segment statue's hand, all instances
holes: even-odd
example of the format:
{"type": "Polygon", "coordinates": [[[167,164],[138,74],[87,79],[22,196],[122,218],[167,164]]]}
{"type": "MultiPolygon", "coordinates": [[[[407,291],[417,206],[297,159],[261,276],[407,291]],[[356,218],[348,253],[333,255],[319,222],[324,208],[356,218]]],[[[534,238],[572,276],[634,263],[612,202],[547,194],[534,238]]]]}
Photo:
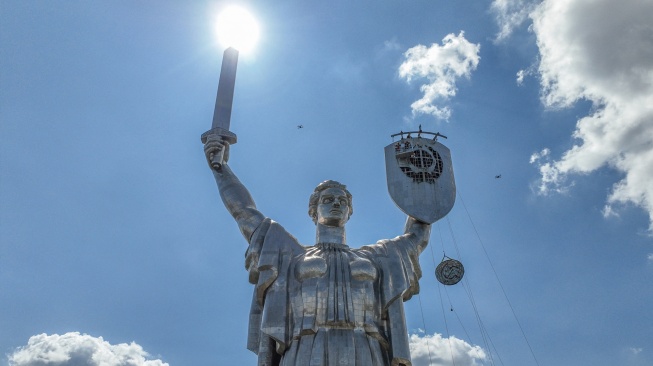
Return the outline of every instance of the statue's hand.
{"type": "Polygon", "coordinates": [[[208,135],[206,141],[204,145],[204,150],[207,161],[209,165],[212,169],[219,170],[222,164],[226,164],[229,159],[229,144],[225,141],[218,135],[210,134],[212,135],[208,135]]]}

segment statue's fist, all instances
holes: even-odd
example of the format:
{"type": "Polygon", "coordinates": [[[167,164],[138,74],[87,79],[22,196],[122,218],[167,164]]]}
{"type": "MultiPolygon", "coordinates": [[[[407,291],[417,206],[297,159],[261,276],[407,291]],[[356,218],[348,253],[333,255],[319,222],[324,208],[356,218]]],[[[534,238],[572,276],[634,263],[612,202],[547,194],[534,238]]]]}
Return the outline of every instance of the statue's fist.
{"type": "Polygon", "coordinates": [[[225,141],[218,135],[212,134],[208,134],[204,146],[204,150],[207,161],[210,167],[213,169],[219,170],[222,165],[226,163],[229,159],[229,144],[225,141]]]}

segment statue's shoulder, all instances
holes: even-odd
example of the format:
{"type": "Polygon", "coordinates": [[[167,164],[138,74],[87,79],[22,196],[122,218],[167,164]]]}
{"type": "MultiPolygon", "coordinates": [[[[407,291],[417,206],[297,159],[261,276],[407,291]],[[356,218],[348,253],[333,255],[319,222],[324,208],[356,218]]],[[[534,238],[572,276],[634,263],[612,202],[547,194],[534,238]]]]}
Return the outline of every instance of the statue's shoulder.
{"type": "Polygon", "coordinates": [[[386,256],[391,255],[398,250],[407,249],[411,248],[413,244],[408,234],[404,234],[391,239],[382,239],[373,244],[363,246],[358,250],[367,252],[375,255],[386,256]]]}
{"type": "Polygon", "coordinates": [[[277,222],[267,217],[254,232],[250,240],[250,250],[253,247],[261,250],[264,246],[266,250],[278,250],[285,253],[290,252],[294,254],[299,254],[305,251],[305,247],[300,244],[298,240],[281,225],[277,222]]]}
{"type": "Polygon", "coordinates": [[[267,274],[264,289],[269,284],[270,278],[276,278],[276,273],[278,273],[278,266],[282,263],[287,263],[290,258],[305,252],[305,248],[298,242],[296,238],[286,231],[283,227],[273,220],[266,218],[253,233],[245,257],[245,266],[248,270],[250,274],[250,283],[255,284],[259,282],[259,275],[262,268],[266,271],[273,270],[267,274]]]}

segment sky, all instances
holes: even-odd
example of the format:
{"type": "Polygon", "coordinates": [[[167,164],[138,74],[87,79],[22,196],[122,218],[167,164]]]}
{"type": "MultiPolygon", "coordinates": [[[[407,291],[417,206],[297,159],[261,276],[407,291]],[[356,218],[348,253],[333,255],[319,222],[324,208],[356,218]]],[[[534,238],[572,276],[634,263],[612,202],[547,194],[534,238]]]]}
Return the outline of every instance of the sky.
{"type": "MultiPolygon", "coordinates": [[[[261,212],[280,223],[306,246],[314,243],[314,225],[306,213],[309,195],[320,181],[333,178],[348,185],[356,210],[347,227],[348,244],[354,248],[402,233],[405,216],[387,195],[383,148],[392,142],[391,134],[421,128],[448,136],[441,140],[451,151],[458,194],[453,210],[433,226],[430,245],[420,258],[423,271],[420,294],[405,304],[414,365],[471,365],[641,366],[653,364],[653,20],[653,0],[340,1],[277,1],[238,1],[258,19],[262,33],[255,49],[239,59],[231,127],[238,136],[228,163],[251,192],[261,212]],[[445,254],[465,265],[465,281],[447,288],[437,283],[433,271],[445,254]]],[[[0,366],[117,365],[177,366],[255,364],[255,355],[245,349],[251,289],[244,266],[245,241],[223,205],[203,154],[200,135],[210,128],[223,50],[214,33],[216,15],[233,1],[70,1],[62,2],[2,0],[0,4],[0,366]]]]}

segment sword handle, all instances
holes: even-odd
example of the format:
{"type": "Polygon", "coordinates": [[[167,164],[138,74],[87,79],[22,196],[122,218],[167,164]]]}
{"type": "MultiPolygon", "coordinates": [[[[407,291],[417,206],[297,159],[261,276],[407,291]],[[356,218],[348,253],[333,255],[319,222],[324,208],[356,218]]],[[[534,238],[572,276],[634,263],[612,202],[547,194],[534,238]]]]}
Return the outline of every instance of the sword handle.
{"type": "Polygon", "coordinates": [[[226,149],[226,145],[225,148],[213,154],[211,158],[211,166],[213,169],[220,170],[223,164],[224,154],[224,150],[226,149]]]}
{"type": "Polygon", "coordinates": [[[206,132],[201,135],[201,140],[204,145],[210,136],[217,136],[221,140],[225,147],[218,152],[214,153],[211,159],[211,167],[219,171],[224,163],[224,153],[227,146],[237,143],[237,136],[233,132],[217,127],[219,128],[214,128],[206,132]]]}

